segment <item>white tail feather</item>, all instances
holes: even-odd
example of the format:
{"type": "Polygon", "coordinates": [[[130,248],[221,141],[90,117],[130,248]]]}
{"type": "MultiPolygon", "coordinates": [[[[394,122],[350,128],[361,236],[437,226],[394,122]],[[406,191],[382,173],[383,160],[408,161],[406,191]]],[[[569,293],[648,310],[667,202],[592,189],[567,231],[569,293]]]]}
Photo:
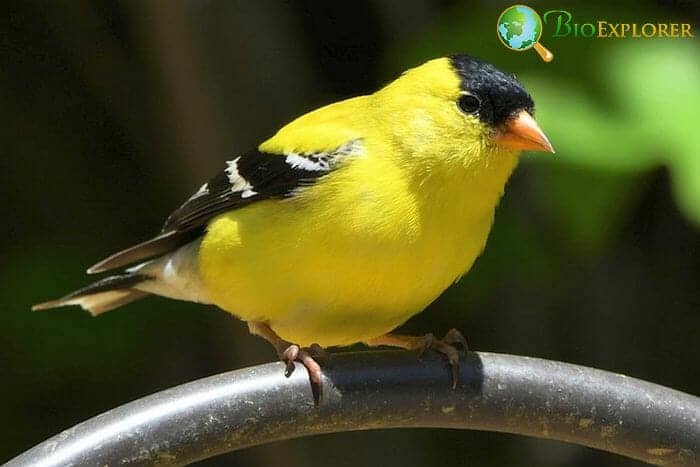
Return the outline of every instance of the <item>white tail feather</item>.
{"type": "Polygon", "coordinates": [[[136,290],[128,289],[108,291],[77,297],[66,299],[59,299],[38,304],[33,306],[32,310],[36,311],[71,305],[78,305],[95,316],[144,297],[148,295],[148,293],[136,290]]]}

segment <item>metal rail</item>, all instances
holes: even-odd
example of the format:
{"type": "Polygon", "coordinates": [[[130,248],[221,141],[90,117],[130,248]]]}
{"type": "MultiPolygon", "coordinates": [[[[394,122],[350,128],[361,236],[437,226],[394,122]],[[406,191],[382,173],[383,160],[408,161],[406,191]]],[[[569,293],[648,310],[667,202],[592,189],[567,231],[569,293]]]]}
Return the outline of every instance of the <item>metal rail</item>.
{"type": "Polygon", "coordinates": [[[424,427],[487,430],[572,442],[655,464],[674,465],[699,465],[700,398],[640,380],[595,369],[546,360],[499,354],[469,352],[462,360],[460,386],[452,391],[450,372],[444,360],[432,354],[421,357],[400,350],[335,354],[326,365],[322,400],[315,406],[305,369],[299,365],[289,378],[284,378],[282,363],[272,363],[217,375],[172,388],[118,407],[61,433],[8,462],[9,467],[29,466],[185,464],[235,450],[274,441],[323,433],[382,428],[424,427]]]}

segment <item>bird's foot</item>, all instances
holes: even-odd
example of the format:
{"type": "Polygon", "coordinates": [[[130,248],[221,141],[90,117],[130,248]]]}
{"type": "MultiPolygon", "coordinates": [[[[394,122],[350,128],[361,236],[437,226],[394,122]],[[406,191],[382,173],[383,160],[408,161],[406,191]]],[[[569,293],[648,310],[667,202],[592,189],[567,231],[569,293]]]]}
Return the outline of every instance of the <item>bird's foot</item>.
{"type": "Polygon", "coordinates": [[[320,399],[323,373],[318,361],[323,361],[328,359],[330,354],[318,344],[313,344],[309,347],[301,347],[285,340],[278,336],[267,324],[259,322],[248,322],[249,328],[251,333],[262,337],[270,343],[275,349],[281,361],[285,363],[285,376],[290,377],[295,368],[295,362],[299,362],[304,365],[308,372],[313,394],[317,404],[320,399]]]}
{"type": "Polygon", "coordinates": [[[452,376],[452,389],[456,388],[459,378],[459,349],[468,350],[467,342],[461,332],[453,328],[448,331],[442,339],[437,339],[430,333],[423,336],[412,336],[390,333],[370,340],[365,343],[370,346],[389,346],[402,348],[408,350],[418,350],[420,356],[427,350],[433,350],[444,355],[450,364],[452,376]]]}
{"type": "Polygon", "coordinates": [[[304,348],[281,339],[277,346],[274,344],[279,357],[286,365],[285,372],[285,376],[289,377],[293,372],[295,367],[294,362],[299,362],[303,364],[308,371],[310,380],[312,384],[320,385],[322,381],[322,370],[316,359],[321,359],[315,349],[320,347],[317,343],[308,348],[304,348]]]}

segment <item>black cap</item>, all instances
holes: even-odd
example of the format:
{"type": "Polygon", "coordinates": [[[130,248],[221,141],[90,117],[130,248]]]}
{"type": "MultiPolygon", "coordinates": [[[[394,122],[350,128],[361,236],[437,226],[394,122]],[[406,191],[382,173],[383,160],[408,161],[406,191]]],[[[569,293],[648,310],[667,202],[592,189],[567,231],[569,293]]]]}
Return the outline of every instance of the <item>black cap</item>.
{"type": "Polygon", "coordinates": [[[506,74],[491,64],[471,56],[460,54],[454,54],[449,57],[453,67],[461,79],[461,88],[477,97],[482,102],[477,115],[481,121],[491,126],[497,126],[504,123],[519,112],[526,109],[532,115],[534,111],[534,104],[530,96],[514,76],[506,74]]]}

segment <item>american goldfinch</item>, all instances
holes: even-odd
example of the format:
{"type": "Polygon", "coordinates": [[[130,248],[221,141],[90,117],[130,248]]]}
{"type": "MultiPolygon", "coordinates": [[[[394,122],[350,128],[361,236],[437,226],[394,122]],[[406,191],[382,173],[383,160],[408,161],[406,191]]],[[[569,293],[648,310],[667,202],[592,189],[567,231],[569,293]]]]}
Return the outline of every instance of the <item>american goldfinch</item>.
{"type": "Polygon", "coordinates": [[[533,100],[514,77],[479,59],[463,54],[432,60],[408,71],[376,93],[333,103],[297,118],[255,149],[225,161],[217,174],[168,217],[162,230],[156,237],[117,253],[89,268],[91,274],[134,265],[119,274],[108,277],[59,299],[35,305],[34,310],[77,304],[96,315],[153,294],[215,305],[246,321],[251,332],[270,341],[291,372],[295,360],[307,366],[312,383],[320,384],[322,373],[312,350],[359,343],[437,350],[447,356],[456,375],[457,345],[465,342],[459,331],[452,330],[442,339],[391,334],[392,330],[421,311],[467,271],[484,248],[497,205],[522,150],[555,152],[533,117],[533,100]]]}

